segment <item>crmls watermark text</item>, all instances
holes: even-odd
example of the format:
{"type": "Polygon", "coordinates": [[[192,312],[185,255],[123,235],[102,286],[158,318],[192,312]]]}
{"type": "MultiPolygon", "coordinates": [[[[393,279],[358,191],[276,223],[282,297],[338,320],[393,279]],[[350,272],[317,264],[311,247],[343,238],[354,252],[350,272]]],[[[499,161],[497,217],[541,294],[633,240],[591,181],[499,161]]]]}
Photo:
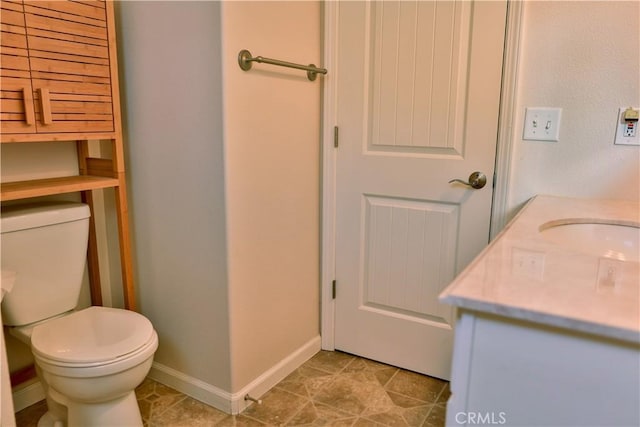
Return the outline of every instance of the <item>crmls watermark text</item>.
{"type": "Polygon", "coordinates": [[[479,425],[502,425],[506,424],[506,412],[458,412],[455,416],[455,420],[458,424],[479,425]]]}

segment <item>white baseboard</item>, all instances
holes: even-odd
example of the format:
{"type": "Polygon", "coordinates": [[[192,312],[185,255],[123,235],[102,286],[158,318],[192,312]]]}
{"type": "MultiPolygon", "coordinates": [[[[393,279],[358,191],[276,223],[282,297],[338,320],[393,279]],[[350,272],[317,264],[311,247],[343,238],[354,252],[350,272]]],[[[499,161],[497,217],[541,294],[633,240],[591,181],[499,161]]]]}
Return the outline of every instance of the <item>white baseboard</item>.
{"type": "Polygon", "coordinates": [[[255,398],[259,398],[312,357],[321,350],[321,337],[318,335],[296,350],[266,371],[238,392],[233,394],[231,404],[232,410],[232,414],[237,414],[243,411],[251,402],[245,401],[244,396],[249,395],[255,398]]]}
{"type": "Polygon", "coordinates": [[[243,400],[247,394],[255,398],[259,398],[292,372],[314,355],[321,349],[321,341],[320,336],[316,336],[266,371],[246,386],[236,393],[231,393],[215,386],[189,376],[167,366],[154,362],[150,372],[149,377],[161,383],[171,387],[193,398],[230,414],[238,414],[252,403],[243,400]]]}
{"type": "Polygon", "coordinates": [[[30,406],[46,398],[45,395],[44,390],[39,380],[33,379],[28,384],[20,386],[12,392],[14,411],[17,412],[30,406]]]}
{"type": "Polygon", "coordinates": [[[148,376],[148,377],[172,388],[195,399],[228,413],[231,413],[231,393],[212,385],[154,361],[148,376]]]}

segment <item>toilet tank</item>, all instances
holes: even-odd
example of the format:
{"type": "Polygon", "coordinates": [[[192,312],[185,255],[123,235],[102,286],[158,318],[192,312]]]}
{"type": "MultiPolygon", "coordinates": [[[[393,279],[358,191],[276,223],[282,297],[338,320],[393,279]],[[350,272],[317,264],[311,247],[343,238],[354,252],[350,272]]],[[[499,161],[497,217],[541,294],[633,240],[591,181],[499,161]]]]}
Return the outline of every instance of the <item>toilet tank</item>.
{"type": "Polygon", "coordinates": [[[3,207],[0,213],[0,266],[3,272],[7,271],[15,273],[15,281],[12,288],[2,301],[2,314],[3,324],[11,326],[20,326],[43,320],[70,310],[76,307],[80,295],[86,260],[90,211],[88,205],[80,203],[64,202],[45,202],[34,204],[3,207]]]}

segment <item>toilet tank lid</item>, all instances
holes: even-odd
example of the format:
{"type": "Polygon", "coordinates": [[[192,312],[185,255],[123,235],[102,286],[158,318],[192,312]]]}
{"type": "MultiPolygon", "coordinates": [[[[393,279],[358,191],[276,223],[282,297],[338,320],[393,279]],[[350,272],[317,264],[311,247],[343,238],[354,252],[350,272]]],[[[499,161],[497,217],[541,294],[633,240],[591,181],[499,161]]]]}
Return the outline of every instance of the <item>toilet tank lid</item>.
{"type": "Polygon", "coordinates": [[[88,205],[81,203],[56,201],[58,202],[43,202],[3,207],[0,213],[0,229],[1,233],[5,233],[23,230],[85,219],[90,217],[90,210],[88,205]]]}

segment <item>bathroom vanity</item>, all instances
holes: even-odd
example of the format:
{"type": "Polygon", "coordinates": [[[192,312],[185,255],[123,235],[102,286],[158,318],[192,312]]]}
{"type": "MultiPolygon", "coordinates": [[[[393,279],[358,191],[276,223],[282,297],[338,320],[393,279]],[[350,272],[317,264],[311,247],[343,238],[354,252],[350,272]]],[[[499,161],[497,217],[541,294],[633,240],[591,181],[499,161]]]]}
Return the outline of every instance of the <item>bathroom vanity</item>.
{"type": "Polygon", "coordinates": [[[574,199],[538,195],[529,202],[502,232],[440,295],[440,301],[458,307],[451,384],[452,394],[447,405],[447,425],[556,425],[587,426],[640,425],[640,253],[640,203],[627,201],[574,199]]]}

